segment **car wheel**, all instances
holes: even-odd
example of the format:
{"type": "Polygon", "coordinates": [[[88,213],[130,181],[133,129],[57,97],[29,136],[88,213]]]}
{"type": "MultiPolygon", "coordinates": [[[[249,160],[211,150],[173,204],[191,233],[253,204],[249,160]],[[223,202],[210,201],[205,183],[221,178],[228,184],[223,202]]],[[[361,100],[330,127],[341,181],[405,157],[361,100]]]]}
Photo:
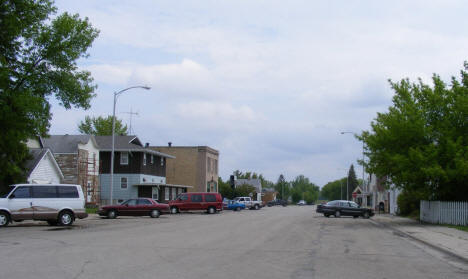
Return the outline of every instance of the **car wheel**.
{"type": "Polygon", "coordinates": [[[363,218],[368,219],[369,219],[370,216],[368,211],[367,211],[363,214],[363,218]]]}
{"type": "Polygon", "coordinates": [[[324,214],[325,217],[329,218],[330,215],[328,214],[324,214]]]}
{"type": "Polygon", "coordinates": [[[257,203],[254,208],[256,209],[254,210],[258,210],[259,209],[259,205],[257,203]]]}
{"type": "Polygon", "coordinates": [[[69,211],[64,211],[60,213],[58,219],[58,224],[62,226],[69,226],[73,224],[74,218],[73,213],[72,213],[69,211]]]}
{"type": "Polygon", "coordinates": [[[177,207],[172,207],[171,210],[171,214],[177,214],[179,212],[177,207]]]}
{"type": "Polygon", "coordinates": [[[352,217],[355,219],[359,217],[359,216],[356,215],[352,217]]]}
{"type": "Polygon", "coordinates": [[[115,210],[111,210],[107,212],[107,215],[108,219],[115,219],[117,216],[117,214],[115,210]]]}
{"type": "Polygon", "coordinates": [[[240,207],[236,207],[235,210],[236,211],[240,211],[240,207]]]}
{"type": "Polygon", "coordinates": [[[213,214],[216,213],[216,209],[214,207],[210,207],[209,209],[208,207],[208,212],[209,214],[213,214]]]}
{"type": "Polygon", "coordinates": [[[266,206],[270,207],[273,205],[269,204],[266,206]]]}
{"type": "Polygon", "coordinates": [[[340,218],[341,214],[340,211],[336,211],[334,215],[336,219],[337,218],[340,218]]]}
{"type": "Polygon", "coordinates": [[[8,213],[4,212],[5,211],[0,211],[0,227],[4,227],[8,225],[10,220],[9,221],[9,217],[8,213]]]}
{"type": "Polygon", "coordinates": [[[159,218],[160,214],[160,211],[158,210],[152,210],[150,214],[150,217],[153,218],[159,218]]]}
{"type": "Polygon", "coordinates": [[[57,221],[55,220],[47,220],[48,225],[53,226],[57,226],[57,221]]]}

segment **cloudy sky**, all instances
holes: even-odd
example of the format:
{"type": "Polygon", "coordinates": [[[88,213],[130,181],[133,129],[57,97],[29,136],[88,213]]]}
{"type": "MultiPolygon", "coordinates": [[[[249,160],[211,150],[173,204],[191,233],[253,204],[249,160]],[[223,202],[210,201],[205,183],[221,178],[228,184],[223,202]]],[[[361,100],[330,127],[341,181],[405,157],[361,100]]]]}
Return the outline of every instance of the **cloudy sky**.
{"type": "Polygon", "coordinates": [[[354,162],[358,176],[362,177],[362,168],[355,161],[362,156],[362,144],[350,134],[341,135],[340,131],[359,132],[368,129],[377,112],[385,112],[391,103],[392,94],[387,79],[398,80],[406,77],[415,80],[419,77],[428,82],[434,72],[446,79],[459,74],[464,61],[468,59],[468,1],[433,1],[292,1],[201,1],[56,1],[60,12],[79,13],[81,17],[87,17],[101,33],[89,53],[90,57],[79,62],[80,68],[90,70],[98,86],[91,110],[65,110],[53,101],[51,134],[78,134],[77,125],[86,115],[103,116],[112,114],[112,93],[133,85],[150,85],[150,91],[136,89],[122,94],[117,103],[117,116],[129,124],[129,110],[140,113],[132,118],[132,130],[143,141],[155,145],[166,145],[170,142],[177,146],[207,145],[220,151],[220,174],[225,181],[235,169],[260,173],[275,182],[281,173],[290,181],[301,173],[320,186],[346,175],[348,167],[354,162]]]}

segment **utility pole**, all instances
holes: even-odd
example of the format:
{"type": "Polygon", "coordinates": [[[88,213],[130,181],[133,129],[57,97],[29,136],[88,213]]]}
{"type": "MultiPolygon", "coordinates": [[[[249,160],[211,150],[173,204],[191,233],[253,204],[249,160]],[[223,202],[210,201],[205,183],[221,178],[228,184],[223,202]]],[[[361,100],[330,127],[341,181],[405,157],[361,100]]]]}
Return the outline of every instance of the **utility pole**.
{"type": "Polygon", "coordinates": [[[132,119],[133,115],[139,116],[139,113],[137,112],[133,112],[131,107],[130,112],[124,112],[122,113],[129,114],[130,116],[129,129],[128,133],[129,135],[133,135],[132,124],[132,119]]]}

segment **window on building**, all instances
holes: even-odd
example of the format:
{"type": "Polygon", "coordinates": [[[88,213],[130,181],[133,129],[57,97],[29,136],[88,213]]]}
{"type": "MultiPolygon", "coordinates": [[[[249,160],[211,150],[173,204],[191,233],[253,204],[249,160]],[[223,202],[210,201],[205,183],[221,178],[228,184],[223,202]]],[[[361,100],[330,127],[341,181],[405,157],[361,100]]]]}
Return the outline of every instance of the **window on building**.
{"type": "Polygon", "coordinates": [[[159,200],[159,188],[157,187],[152,187],[152,199],[155,200],[159,200]]]}
{"type": "Polygon", "coordinates": [[[214,174],[217,174],[218,172],[218,160],[215,159],[214,162],[214,174]]]}
{"type": "Polygon", "coordinates": [[[121,189],[127,189],[128,185],[128,182],[127,177],[121,177],[120,181],[121,183],[120,182],[121,189]]]}
{"type": "Polygon", "coordinates": [[[146,153],[143,153],[143,165],[146,166],[146,159],[147,161],[146,153]]]}
{"type": "Polygon", "coordinates": [[[207,160],[207,171],[210,172],[211,172],[211,158],[208,157],[207,160]]]}
{"type": "Polygon", "coordinates": [[[177,189],[176,188],[172,188],[172,199],[174,200],[176,198],[177,194],[177,189]]]}
{"type": "Polygon", "coordinates": [[[128,165],[128,152],[121,152],[120,155],[120,164],[123,165],[128,165]]]}
{"type": "Polygon", "coordinates": [[[162,156],[160,160],[160,165],[163,166],[164,166],[164,159],[162,156]]]}
{"type": "Polygon", "coordinates": [[[151,160],[151,164],[154,164],[154,155],[151,155],[151,159],[149,160],[151,160]]]}
{"type": "Polygon", "coordinates": [[[169,200],[169,188],[167,187],[165,187],[165,200],[169,200]]]}

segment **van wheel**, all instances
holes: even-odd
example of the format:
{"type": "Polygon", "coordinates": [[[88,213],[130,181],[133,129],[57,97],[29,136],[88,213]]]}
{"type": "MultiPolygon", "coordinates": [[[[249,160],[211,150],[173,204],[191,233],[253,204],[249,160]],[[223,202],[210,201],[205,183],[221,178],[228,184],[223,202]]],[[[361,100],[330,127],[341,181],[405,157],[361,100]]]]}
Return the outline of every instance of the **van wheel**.
{"type": "Polygon", "coordinates": [[[336,211],[334,215],[336,219],[337,218],[340,218],[341,216],[341,215],[340,211],[336,211]]]}
{"type": "Polygon", "coordinates": [[[213,214],[216,213],[216,209],[214,207],[210,207],[209,209],[208,207],[208,212],[209,214],[213,214]]]}
{"type": "Polygon", "coordinates": [[[64,226],[69,226],[73,224],[74,218],[73,213],[72,213],[69,211],[62,211],[59,215],[58,220],[58,224],[64,226]]]}
{"type": "Polygon", "coordinates": [[[256,203],[254,207],[256,211],[257,210],[259,209],[259,205],[257,204],[256,203]]]}
{"type": "Polygon", "coordinates": [[[160,214],[159,210],[152,210],[150,214],[150,217],[153,218],[159,218],[160,214]]]}
{"type": "Polygon", "coordinates": [[[177,207],[172,207],[171,210],[171,214],[177,214],[179,211],[177,207]]]}
{"type": "Polygon", "coordinates": [[[236,207],[235,210],[236,211],[240,211],[242,209],[240,207],[236,207]]]}
{"type": "Polygon", "coordinates": [[[9,215],[8,213],[4,211],[0,211],[0,227],[4,227],[8,225],[10,221],[9,215]]]}
{"type": "Polygon", "coordinates": [[[117,216],[117,214],[115,210],[111,210],[107,212],[107,215],[108,219],[115,219],[117,216]]]}

